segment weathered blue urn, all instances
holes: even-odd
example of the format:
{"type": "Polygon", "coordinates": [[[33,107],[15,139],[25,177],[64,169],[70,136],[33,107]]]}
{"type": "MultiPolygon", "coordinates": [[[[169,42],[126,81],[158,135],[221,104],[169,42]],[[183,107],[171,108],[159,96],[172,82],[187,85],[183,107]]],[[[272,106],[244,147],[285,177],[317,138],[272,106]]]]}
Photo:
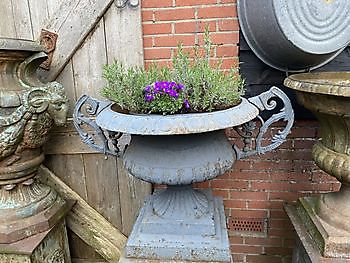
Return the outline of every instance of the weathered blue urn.
{"type": "Polygon", "coordinates": [[[119,262],[143,262],[147,259],[163,262],[171,261],[230,262],[231,258],[222,198],[213,196],[210,189],[199,190],[191,188],[192,183],[210,180],[230,170],[236,160],[250,155],[263,153],[276,148],[285,140],[293,123],[294,116],[288,97],[278,88],[273,87],[269,91],[249,99],[242,98],[240,104],[231,108],[214,112],[166,115],[137,115],[120,113],[115,111],[112,103],[99,101],[83,95],[76,104],[74,114],[75,125],[84,142],[96,149],[108,154],[115,154],[123,157],[124,165],[130,174],[149,183],[168,185],[165,189],[157,190],[147,199],[139,214],[125,248],[124,257],[119,262]],[[263,135],[272,123],[280,120],[286,121],[286,127],[275,135],[269,145],[262,146],[263,135]],[[244,137],[244,150],[232,145],[225,136],[224,129],[233,127],[244,137]],[[118,141],[122,134],[131,134],[131,141],[122,152],[119,148],[118,141]],[[255,127],[253,120],[261,120],[258,135],[255,141],[253,150],[249,148],[255,127]],[[267,122],[261,118],[260,112],[274,110],[267,122]],[[87,125],[98,131],[93,134],[82,130],[87,125]],[[281,105],[280,110],[276,110],[277,105],[281,105]],[[283,102],[278,104],[276,100],[283,102]],[[99,145],[95,142],[103,142],[99,145]]]}

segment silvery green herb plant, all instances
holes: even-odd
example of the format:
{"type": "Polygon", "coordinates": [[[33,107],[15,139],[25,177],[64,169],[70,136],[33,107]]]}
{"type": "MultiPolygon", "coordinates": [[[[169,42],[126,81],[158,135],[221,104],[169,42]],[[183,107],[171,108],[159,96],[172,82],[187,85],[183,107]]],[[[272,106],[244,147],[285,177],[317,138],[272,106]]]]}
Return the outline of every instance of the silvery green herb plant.
{"type": "Polygon", "coordinates": [[[107,80],[107,84],[102,90],[102,95],[115,102],[119,110],[137,114],[171,114],[193,112],[209,112],[215,110],[224,109],[237,105],[240,101],[240,97],[243,93],[244,82],[239,75],[237,68],[233,68],[228,73],[221,70],[221,61],[213,66],[210,60],[210,53],[212,48],[212,44],[209,37],[209,30],[205,29],[204,42],[203,47],[199,46],[194,46],[194,56],[190,56],[189,52],[185,52],[181,44],[178,47],[177,51],[172,60],[172,67],[159,67],[153,63],[147,70],[141,67],[132,67],[126,68],[121,62],[116,61],[110,65],[106,65],[103,70],[103,77],[107,80]]]}

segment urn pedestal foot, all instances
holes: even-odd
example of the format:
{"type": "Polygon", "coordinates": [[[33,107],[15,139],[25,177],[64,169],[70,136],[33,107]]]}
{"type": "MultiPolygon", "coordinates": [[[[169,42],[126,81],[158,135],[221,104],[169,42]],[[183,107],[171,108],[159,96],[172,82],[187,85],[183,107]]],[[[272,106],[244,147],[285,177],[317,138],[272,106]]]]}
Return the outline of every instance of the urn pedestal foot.
{"type": "Polygon", "coordinates": [[[0,262],[23,263],[71,263],[71,258],[70,258],[67,234],[65,220],[62,220],[52,228],[44,232],[37,234],[16,242],[8,244],[0,244],[0,262]]]}
{"type": "Polygon", "coordinates": [[[318,202],[316,209],[317,209],[317,214],[325,221],[346,233],[347,233],[350,238],[350,227],[349,223],[350,213],[350,203],[347,201],[350,200],[350,188],[347,183],[343,183],[339,191],[330,193],[324,194],[319,197],[318,202]]]}
{"type": "Polygon", "coordinates": [[[231,258],[222,199],[218,197],[214,197],[209,189],[203,190],[195,190],[187,186],[176,186],[178,187],[158,191],[149,198],[141,210],[129,238],[124,252],[125,256],[118,262],[199,262],[230,262],[231,258]],[[163,213],[159,214],[158,208],[163,205],[163,213]],[[163,196],[171,196],[166,200],[159,200],[163,196]],[[188,198],[190,195],[194,199],[188,198]],[[186,195],[186,199],[182,197],[186,195]]]}
{"type": "Polygon", "coordinates": [[[346,262],[350,262],[350,232],[336,228],[324,221],[316,212],[320,203],[319,197],[304,197],[299,199],[296,205],[286,205],[285,209],[297,233],[297,240],[293,255],[293,263],[312,262],[330,262],[335,263],[346,262]]]}

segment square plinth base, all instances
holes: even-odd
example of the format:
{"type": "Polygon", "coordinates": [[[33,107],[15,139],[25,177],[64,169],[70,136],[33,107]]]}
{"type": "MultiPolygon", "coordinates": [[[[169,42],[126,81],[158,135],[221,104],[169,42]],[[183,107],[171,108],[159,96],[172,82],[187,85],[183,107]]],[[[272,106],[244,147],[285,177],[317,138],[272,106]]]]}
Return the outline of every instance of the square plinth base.
{"type": "Polygon", "coordinates": [[[134,226],[125,248],[125,257],[119,262],[187,262],[224,262],[231,262],[231,258],[223,205],[222,199],[218,197],[213,197],[210,190],[198,190],[206,195],[209,201],[210,205],[209,211],[213,211],[212,215],[210,218],[213,224],[206,224],[199,222],[202,227],[208,226],[208,231],[200,231],[203,233],[196,233],[192,226],[197,224],[195,222],[184,219],[183,225],[189,226],[189,232],[185,234],[182,231],[176,232],[176,228],[179,227],[178,222],[174,222],[172,227],[172,221],[159,218],[159,226],[162,226],[165,221],[168,225],[162,234],[161,228],[155,233],[150,232],[147,226],[147,222],[152,222],[152,226],[156,223],[152,207],[152,202],[155,195],[150,196],[142,208],[134,226]],[[205,233],[211,233],[214,227],[214,234],[202,234],[205,233]]]}
{"type": "Polygon", "coordinates": [[[58,262],[71,263],[71,260],[69,250],[67,234],[65,222],[64,219],[52,228],[44,232],[34,235],[22,240],[13,243],[7,244],[0,244],[0,262],[23,263],[53,263],[58,262]]]}
{"type": "MultiPolygon", "coordinates": [[[[151,259],[133,258],[126,258],[123,253],[120,258],[119,263],[208,263],[208,261],[196,261],[178,260],[167,260],[161,259],[157,260],[151,259]]],[[[210,261],[210,263],[222,263],[222,261],[210,261]]],[[[230,262],[232,262],[231,260],[230,262]]]]}
{"type": "MultiPolygon", "coordinates": [[[[303,203],[311,204],[315,202],[315,198],[307,198],[303,198],[297,205],[290,205],[292,204],[285,205],[285,209],[293,225],[297,235],[296,240],[296,244],[294,248],[292,262],[297,263],[350,263],[350,259],[342,257],[343,255],[338,255],[338,257],[333,257],[323,256],[322,244],[327,244],[329,248],[334,247],[334,251],[338,251],[334,242],[338,242],[342,240],[338,237],[333,238],[328,234],[332,234],[330,227],[322,225],[323,221],[316,216],[314,212],[303,214],[304,208],[302,204],[303,203]],[[325,231],[326,228],[329,232],[325,231]]],[[[332,255],[336,255],[334,252],[332,255]]]]}

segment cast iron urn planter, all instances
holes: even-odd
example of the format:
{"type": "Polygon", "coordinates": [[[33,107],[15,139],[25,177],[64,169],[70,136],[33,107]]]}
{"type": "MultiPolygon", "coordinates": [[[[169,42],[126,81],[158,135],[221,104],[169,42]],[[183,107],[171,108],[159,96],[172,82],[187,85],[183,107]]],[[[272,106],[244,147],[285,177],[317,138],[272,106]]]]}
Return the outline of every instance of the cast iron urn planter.
{"type": "Polygon", "coordinates": [[[182,260],[212,262],[230,262],[230,251],[222,199],[212,195],[210,189],[196,190],[191,187],[192,183],[210,180],[228,171],[237,159],[273,150],[283,143],[293,124],[294,116],[288,97],[278,88],[274,87],[268,91],[248,99],[242,98],[240,104],[229,109],[205,113],[195,113],[168,115],[134,115],[115,112],[111,102],[102,102],[84,95],[76,103],[73,116],[76,127],[83,141],[92,147],[106,154],[119,155],[123,157],[124,165],[130,174],[140,179],[151,183],[168,185],[166,189],[159,190],[149,197],[140,212],[127,243],[125,250],[125,258],[151,259],[163,261],[167,260],[182,260]],[[274,135],[269,145],[263,145],[263,135],[271,124],[281,120],[286,121],[286,126],[274,135]],[[224,129],[234,127],[244,139],[244,150],[230,144],[225,135],[224,129]],[[122,134],[131,134],[131,141],[123,151],[119,150],[118,140],[122,134]],[[260,129],[254,143],[254,149],[250,149],[253,133],[256,128],[254,118],[261,121],[260,129]],[[262,111],[276,110],[280,105],[280,110],[274,111],[266,121],[258,114],[262,111]],[[85,132],[86,125],[95,130],[96,139],[93,133],[85,132]]]}

